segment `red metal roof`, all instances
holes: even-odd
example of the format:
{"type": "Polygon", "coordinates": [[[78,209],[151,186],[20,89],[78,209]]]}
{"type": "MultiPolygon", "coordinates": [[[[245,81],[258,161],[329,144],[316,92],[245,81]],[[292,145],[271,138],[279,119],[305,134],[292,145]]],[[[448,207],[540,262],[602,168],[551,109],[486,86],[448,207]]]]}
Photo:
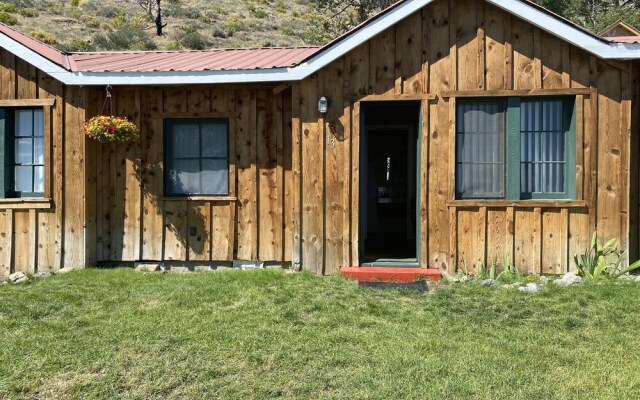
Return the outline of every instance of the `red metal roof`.
{"type": "Polygon", "coordinates": [[[611,42],[617,43],[634,44],[639,44],[640,42],[640,36],[621,36],[617,37],[608,37],[604,38],[611,42]]]}
{"type": "Polygon", "coordinates": [[[318,47],[295,47],[291,48],[222,49],[200,51],[156,51],[134,52],[101,52],[73,53],[69,55],[72,71],[93,72],[143,72],[166,71],[207,71],[267,69],[293,67],[318,50],[318,47]]]}

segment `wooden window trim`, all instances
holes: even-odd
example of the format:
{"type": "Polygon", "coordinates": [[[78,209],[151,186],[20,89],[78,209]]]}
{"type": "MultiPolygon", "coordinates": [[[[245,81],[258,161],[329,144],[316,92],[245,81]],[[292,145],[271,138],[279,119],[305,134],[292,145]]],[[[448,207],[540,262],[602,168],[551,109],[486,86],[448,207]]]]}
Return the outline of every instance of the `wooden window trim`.
{"type": "MultiPolygon", "coordinates": [[[[540,207],[554,207],[554,204],[563,204],[556,207],[582,207],[589,204],[578,199],[576,176],[577,162],[577,124],[576,117],[578,96],[568,98],[561,96],[557,95],[544,96],[549,99],[558,98],[563,98],[566,107],[564,118],[566,118],[567,128],[566,136],[567,142],[575,144],[573,146],[565,144],[565,198],[561,198],[562,194],[540,194],[528,199],[523,199],[520,186],[520,132],[521,96],[506,96],[506,118],[505,133],[506,147],[505,167],[506,171],[505,182],[505,199],[458,199],[455,187],[457,146],[456,140],[457,124],[457,107],[455,103],[456,96],[451,99],[453,116],[453,129],[451,157],[453,161],[451,198],[446,205],[460,206],[464,204],[471,207],[476,203],[485,205],[489,203],[502,204],[501,206],[508,206],[535,207],[536,203],[540,207]]],[[[467,96],[489,98],[493,96],[467,96]]],[[[515,91],[493,91],[514,93],[515,91]]]]}
{"type": "Polygon", "coordinates": [[[589,205],[587,201],[583,200],[448,200],[445,204],[449,207],[505,207],[528,208],[587,208],[589,205]]]}
{"type": "Polygon", "coordinates": [[[52,199],[48,198],[38,197],[32,198],[6,198],[0,199],[0,210],[7,209],[51,209],[53,205],[52,199]]]}
{"type": "Polygon", "coordinates": [[[235,196],[165,196],[161,198],[164,201],[209,201],[234,202],[239,199],[235,196]]]}
{"type": "MultiPolygon", "coordinates": [[[[193,117],[194,113],[188,114],[192,116],[185,117],[186,113],[175,113],[181,117],[168,117],[173,113],[165,113],[166,118],[162,119],[162,140],[163,144],[162,159],[162,181],[163,183],[162,192],[164,200],[182,200],[205,199],[209,201],[213,201],[217,199],[221,201],[227,200],[234,197],[234,191],[232,188],[235,182],[231,180],[232,175],[231,170],[232,169],[231,156],[233,154],[231,146],[231,136],[235,134],[231,129],[232,125],[231,123],[235,118],[228,117],[228,114],[216,113],[203,113],[197,117],[193,117]],[[226,159],[227,163],[227,194],[191,194],[187,193],[181,194],[166,194],[167,177],[165,172],[168,138],[165,133],[165,129],[169,120],[175,120],[177,119],[209,120],[222,119],[226,120],[227,128],[227,155],[226,159]],[[212,117],[201,116],[205,114],[218,116],[212,117]]],[[[233,175],[235,178],[235,165],[233,165],[234,171],[233,175]]]]}
{"type": "Polygon", "coordinates": [[[517,97],[540,96],[575,96],[580,95],[589,97],[591,93],[591,88],[562,88],[560,89],[543,89],[521,90],[500,90],[466,91],[444,91],[440,94],[442,98],[487,97],[517,97]]]}
{"type": "MultiPolygon", "coordinates": [[[[21,198],[5,198],[6,183],[3,177],[5,166],[0,165],[0,173],[2,188],[0,188],[0,200],[27,199],[49,199],[52,194],[53,167],[52,161],[53,124],[51,120],[52,116],[51,108],[55,105],[56,98],[45,98],[41,99],[0,100],[0,108],[4,109],[15,108],[41,108],[43,111],[43,129],[44,183],[43,192],[34,195],[21,198]]],[[[0,148],[3,152],[6,143],[4,124],[0,124],[0,148]]],[[[0,164],[4,163],[4,156],[0,156],[0,164]]],[[[24,204],[35,204],[38,202],[29,201],[24,204]]],[[[51,206],[46,207],[30,207],[33,208],[50,208],[51,206]]],[[[4,119],[4,110],[1,114],[4,119]]],[[[17,208],[30,208],[22,206],[17,208]]]]}

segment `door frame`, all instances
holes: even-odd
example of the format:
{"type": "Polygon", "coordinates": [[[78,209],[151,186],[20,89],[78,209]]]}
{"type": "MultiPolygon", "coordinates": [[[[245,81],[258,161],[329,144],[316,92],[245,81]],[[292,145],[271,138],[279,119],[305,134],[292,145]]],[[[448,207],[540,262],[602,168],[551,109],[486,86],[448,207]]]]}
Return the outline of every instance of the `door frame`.
{"type": "MultiPolygon", "coordinates": [[[[359,264],[363,266],[372,266],[389,267],[393,266],[410,267],[419,267],[421,258],[421,217],[420,202],[422,162],[421,158],[422,138],[422,103],[419,101],[417,124],[417,129],[413,130],[413,125],[409,124],[383,125],[366,125],[364,112],[360,113],[359,163],[359,173],[358,182],[359,186],[358,213],[358,240],[359,244],[358,253],[359,264]],[[364,249],[364,239],[367,215],[367,182],[368,164],[367,160],[369,131],[373,130],[405,130],[416,139],[414,153],[414,158],[416,166],[415,185],[415,240],[416,254],[415,258],[401,259],[384,258],[373,260],[365,260],[363,255],[364,249]]],[[[393,103],[413,103],[413,101],[389,101],[393,103]]]]}

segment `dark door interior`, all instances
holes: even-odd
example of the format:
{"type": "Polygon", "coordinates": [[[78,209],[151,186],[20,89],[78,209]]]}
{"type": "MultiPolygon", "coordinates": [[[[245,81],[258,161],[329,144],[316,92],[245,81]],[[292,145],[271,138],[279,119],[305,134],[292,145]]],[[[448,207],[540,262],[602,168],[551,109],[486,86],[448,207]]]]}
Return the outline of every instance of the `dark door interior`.
{"type": "Polygon", "coordinates": [[[418,107],[412,103],[384,103],[365,107],[365,127],[361,153],[361,227],[363,235],[362,262],[405,260],[413,260],[417,259],[416,224],[417,163],[416,156],[417,147],[418,107]]]}

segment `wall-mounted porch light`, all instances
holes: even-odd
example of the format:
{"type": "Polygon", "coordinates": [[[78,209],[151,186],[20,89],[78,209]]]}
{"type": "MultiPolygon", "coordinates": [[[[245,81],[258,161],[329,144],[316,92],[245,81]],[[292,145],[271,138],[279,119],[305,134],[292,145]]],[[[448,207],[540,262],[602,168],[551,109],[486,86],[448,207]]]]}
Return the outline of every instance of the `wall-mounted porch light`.
{"type": "Polygon", "coordinates": [[[319,113],[324,114],[328,111],[329,100],[324,96],[322,96],[318,101],[318,109],[319,113]]]}

